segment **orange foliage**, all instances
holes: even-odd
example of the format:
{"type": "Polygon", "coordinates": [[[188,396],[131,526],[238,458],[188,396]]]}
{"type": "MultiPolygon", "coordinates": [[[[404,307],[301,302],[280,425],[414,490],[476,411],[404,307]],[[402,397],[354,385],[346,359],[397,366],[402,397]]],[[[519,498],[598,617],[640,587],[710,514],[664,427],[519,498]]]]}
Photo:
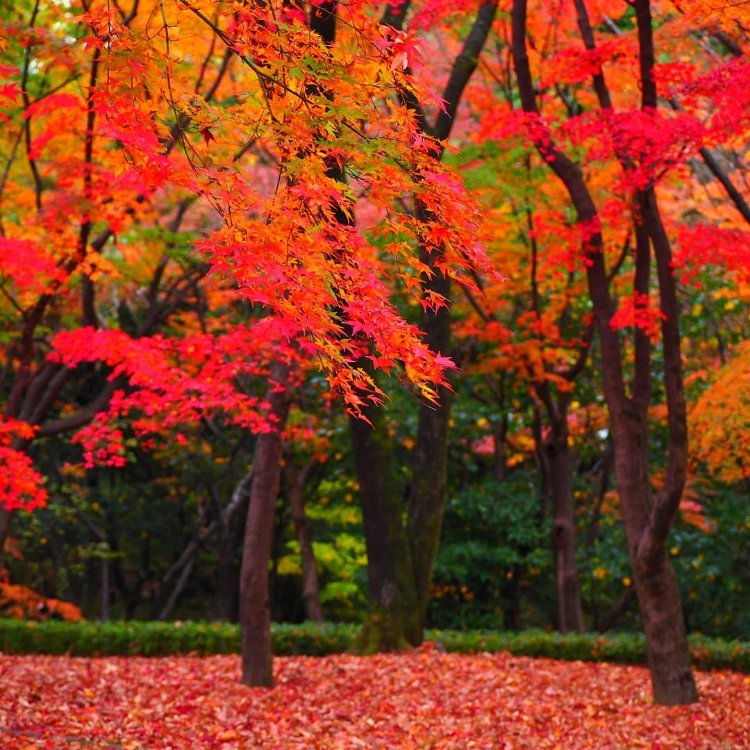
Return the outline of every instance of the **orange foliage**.
{"type": "Polygon", "coordinates": [[[704,27],[713,28],[720,27],[733,34],[738,29],[747,28],[750,24],[750,8],[745,0],[673,0],[673,4],[696,28],[704,27]]]}
{"type": "MultiPolygon", "coordinates": [[[[234,5],[205,0],[142,0],[128,13],[118,3],[73,1],[9,9],[0,19],[0,147],[10,158],[0,180],[0,315],[5,333],[3,412],[10,418],[33,413],[34,428],[52,420],[55,434],[79,427],[100,411],[81,436],[87,464],[123,465],[123,424],[136,410],[144,417],[133,427],[138,438],[157,431],[166,411],[165,434],[181,419],[188,421],[220,411],[254,432],[271,429],[265,404],[236,384],[243,374],[262,382],[271,359],[295,360],[299,368],[320,367],[328,377],[329,388],[355,414],[383,397],[362,358],[409,383],[421,397],[434,401],[452,363],[445,353],[433,352],[391,301],[392,283],[399,280],[413,302],[437,309],[446,300],[422,295],[423,277],[435,272],[462,278],[477,269],[492,276],[475,235],[479,217],[473,200],[454,171],[433,157],[439,145],[425,135],[404,100],[408,92],[430,107],[440,106],[433,91],[418,84],[407,68],[419,59],[419,42],[412,32],[397,33],[379,22],[380,4],[357,2],[338,5],[335,43],[329,44],[309,26],[306,11],[283,2],[234,5]],[[124,387],[109,401],[106,385],[97,405],[58,403],[59,383],[83,363],[103,362],[124,387]],[[435,255],[428,265],[419,252],[435,255]]],[[[21,479],[0,485],[2,502],[9,507],[41,505],[45,492],[24,453],[30,439],[16,431],[16,445],[0,444],[0,468],[21,479]]]]}
{"type": "Polygon", "coordinates": [[[22,585],[5,583],[0,583],[0,609],[4,616],[16,619],[25,619],[41,621],[52,619],[60,619],[72,621],[83,621],[83,617],[80,608],[68,602],[53,598],[47,598],[22,585]]]}
{"type": "Polygon", "coordinates": [[[705,465],[713,476],[727,482],[736,482],[750,477],[750,343],[746,342],[738,346],[729,362],[717,369],[710,385],[693,406],[690,413],[691,439],[691,455],[696,462],[705,465]]]}

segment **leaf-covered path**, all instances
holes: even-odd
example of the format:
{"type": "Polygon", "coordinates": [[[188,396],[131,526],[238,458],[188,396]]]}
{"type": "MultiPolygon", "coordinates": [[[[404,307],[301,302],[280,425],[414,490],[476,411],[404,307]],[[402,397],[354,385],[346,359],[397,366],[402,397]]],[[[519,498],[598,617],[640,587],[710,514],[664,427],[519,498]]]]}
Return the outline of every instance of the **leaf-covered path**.
{"type": "Polygon", "coordinates": [[[16,657],[0,655],[0,746],[5,750],[41,748],[151,750],[271,748],[282,750],[321,748],[326,750],[368,748],[502,749],[586,748],[670,750],[700,748],[707,750],[750,748],[750,676],[728,672],[698,673],[702,703],[677,709],[651,706],[647,671],[642,668],[512,657],[506,654],[467,656],[441,653],[428,648],[409,654],[359,658],[345,655],[320,658],[294,657],[275,659],[277,686],[274,690],[248,689],[239,684],[239,657],[108,658],[16,657]]]}

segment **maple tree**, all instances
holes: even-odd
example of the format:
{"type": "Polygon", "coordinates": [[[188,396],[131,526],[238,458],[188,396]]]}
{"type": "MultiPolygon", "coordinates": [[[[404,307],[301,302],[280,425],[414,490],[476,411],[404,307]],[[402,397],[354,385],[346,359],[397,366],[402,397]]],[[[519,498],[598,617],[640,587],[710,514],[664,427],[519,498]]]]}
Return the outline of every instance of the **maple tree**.
{"type": "MultiPolygon", "coordinates": [[[[90,424],[75,438],[83,444],[85,464],[123,465],[123,420],[138,412],[130,427],[140,439],[162,435],[214,412],[228,413],[235,423],[261,433],[252,493],[266,493],[252,507],[272,507],[277,492],[283,415],[274,404],[274,369],[281,362],[318,360],[328,372],[330,384],[356,416],[379,392],[371,373],[355,363],[367,355],[378,370],[398,371],[432,402],[449,360],[422,344],[418,330],[404,321],[389,302],[379,248],[392,258],[389,271],[420,296],[419,273],[449,275],[482,260],[471,241],[474,210],[453,174],[433,159],[433,141],[417,127],[414,114],[395,94],[424,96],[400,64],[406,57],[405,38],[373,19],[366,4],[347,5],[342,41],[333,46],[314,20],[336,9],[334,5],[305,8],[255,4],[235,13],[204,2],[122,8],[99,4],[56,8],[45,24],[81,38],[77,64],[90,81],[82,96],[68,92],[75,84],[64,78],[32,103],[27,78],[38,33],[38,3],[27,29],[9,24],[25,51],[23,70],[5,66],[5,77],[20,76],[15,107],[4,117],[18,121],[17,145],[25,138],[27,164],[19,166],[19,187],[29,182],[40,230],[60,221],[60,213],[48,209],[39,169],[64,171],[54,188],[78,200],[65,219],[79,218],[77,229],[51,249],[24,238],[15,221],[4,224],[4,247],[30,253],[52,277],[35,290],[18,265],[9,264],[18,335],[8,350],[9,373],[15,375],[4,414],[36,430],[58,398],[62,382],[87,363],[103,362],[112,370],[95,399],[76,415],[53,427],[57,431],[90,424]],[[239,299],[266,311],[262,318],[234,324],[229,332],[200,318],[201,332],[150,336],[159,317],[153,312],[136,332],[102,324],[96,305],[112,272],[111,254],[122,252],[119,239],[144,212],[141,206],[156,210],[165,196],[178,201],[173,234],[188,208],[198,203],[208,224],[221,222],[192,241],[203,262],[188,264],[185,275],[194,285],[209,269],[239,299]],[[75,296],[81,307],[80,326],[57,332],[48,355],[33,340],[55,300],[75,296]],[[376,227],[341,220],[355,212],[356,192],[331,175],[336,164],[371,203],[389,212],[376,227]],[[68,159],[73,144],[57,142],[58,117],[67,108],[81,113],[82,161],[68,159]],[[269,377],[273,385],[266,401],[236,388],[239,377],[269,377]],[[394,210],[396,197],[413,193],[424,210],[420,215],[394,210]],[[432,269],[412,253],[412,246],[440,254],[432,269]],[[257,181],[258,152],[273,163],[265,180],[257,181]],[[38,120],[46,129],[37,138],[31,128],[38,120]],[[271,471],[265,491],[259,477],[271,471]],[[215,69],[214,82],[205,90],[205,81],[215,69]],[[276,446],[264,459],[266,442],[276,446]]],[[[157,260],[148,291],[155,309],[169,254],[157,260]]],[[[271,516],[265,510],[255,540],[266,540],[271,516]]],[[[445,303],[434,294],[423,301],[429,309],[445,303]]],[[[53,43],[45,53],[64,69],[67,59],[58,62],[53,43]]],[[[262,590],[242,600],[262,604],[262,590]]],[[[260,550],[252,562],[261,568],[266,564],[260,550]]],[[[33,436],[52,434],[44,425],[33,436]]],[[[38,477],[28,474],[22,487],[38,477]]]]}
{"type": "MultiPolygon", "coordinates": [[[[532,142],[567,190],[581,230],[581,247],[600,343],[604,390],[613,429],[617,485],[649,651],[656,700],[671,703],[688,702],[697,698],[692,680],[677,583],[668,558],[666,539],[683,491],[687,467],[686,409],[681,369],[679,311],[670,241],[657,202],[655,188],[669,155],[648,149],[648,142],[638,141],[636,151],[626,132],[614,130],[610,147],[629,180],[634,221],[635,246],[631,311],[617,310],[610,290],[603,238],[604,222],[580,167],[567,155],[540,114],[533,85],[527,45],[527,6],[520,0],[513,9],[513,56],[522,104],[532,142]],[[657,268],[660,329],[669,432],[667,471],[659,490],[653,493],[649,484],[647,408],[651,395],[651,319],[649,309],[651,251],[657,268]],[[625,386],[622,347],[618,331],[623,322],[635,323],[633,379],[629,391],[625,386]]],[[[652,121],[658,116],[653,23],[649,2],[634,2],[637,34],[641,113],[634,120],[652,121]]],[[[659,123],[666,132],[672,124],[680,127],[682,149],[696,149],[704,131],[696,116],[681,115],[659,123]]],[[[599,60],[590,70],[598,103],[606,117],[615,112],[599,60]]],[[[577,3],[578,23],[586,50],[597,51],[584,3],[577,3]]]]}
{"type": "MultiPolygon", "coordinates": [[[[352,35],[335,58],[323,41],[304,33],[298,13],[273,19],[273,7],[248,8],[245,19],[229,18],[230,36],[196,6],[153,9],[167,14],[160,23],[161,35],[147,36],[154,15],[136,5],[130,13],[89,5],[81,16],[57,8],[65,24],[86,24],[91,35],[84,40],[81,67],[89,62],[93,74],[106,73],[98,87],[95,79],[84,99],[75,103],[87,118],[81,199],[106,207],[94,216],[85,213],[83,245],[60,271],[42,249],[7,236],[13,227],[6,225],[4,244],[38,254],[54,273],[64,273],[90,291],[93,284],[90,265],[111,263],[100,252],[124,227],[112,227],[108,213],[115,203],[123,223],[158,190],[183,194],[180,214],[193,202],[190,193],[206,200],[225,222],[198,243],[216,274],[227,274],[243,299],[266,306],[272,314],[256,332],[273,328],[284,340],[306,335],[305,357],[317,356],[330,369],[332,384],[356,413],[362,403],[361,391],[375,392],[370,376],[346,363],[359,349],[358,335],[376,339],[378,366],[390,370],[401,360],[406,374],[428,398],[441,378],[441,360],[419,344],[415,328],[404,323],[388,303],[377,261],[363,231],[337,221],[332,210],[352,211],[355,195],[325,176],[325,160],[336,159],[347,165],[370,200],[387,204],[406,189],[418,195],[433,212],[428,220],[392,212],[379,233],[403,238],[384,247],[397,257],[408,258],[410,236],[427,245],[453,241],[456,249],[444,252],[443,269],[465,267],[474,250],[461,243],[462,226],[455,212],[459,186],[446,170],[431,161],[426,137],[416,141],[408,111],[395,103],[378,109],[377,98],[396,86],[411,91],[413,84],[390,59],[399,49],[376,24],[371,39],[357,25],[369,21],[362,8],[351,8],[352,35]],[[256,172],[244,170],[233,147],[238,135],[256,117],[254,135],[242,155],[261,145],[280,157],[285,189],[251,184],[256,172]],[[179,14],[181,33],[189,40],[198,29],[213,29],[206,66],[193,72],[183,60],[172,12],[179,14]],[[220,63],[216,85],[202,96],[170,69],[168,48],[202,84],[209,65],[220,63]],[[90,183],[95,156],[98,169],[111,168],[132,192],[123,198],[90,183]],[[326,73],[339,81],[338,101],[310,87],[319,67],[318,56],[332,69],[326,73]],[[242,61],[248,74],[235,76],[222,109],[212,106],[231,59],[242,61]],[[133,91],[130,65],[136,50],[142,90],[133,91]],[[88,233],[101,226],[103,232],[90,254],[87,249],[88,233]],[[363,132],[353,122],[359,106],[370,121],[363,132]],[[451,197],[451,225],[445,223],[439,204],[451,197]],[[258,71],[252,57],[241,59],[250,44],[266,70],[258,71]],[[240,106],[232,100],[243,84],[249,101],[240,106]],[[364,43],[360,70],[352,72],[359,43],[364,43]],[[289,35],[289,49],[277,44],[283,34],[289,35]],[[227,48],[226,54],[213,56],[218,42],[227,48]],[[342,335],[344,323],[354,332],[349,338],[342,335]],[[264,30],[256,40],[248,27],[264,30]],[[315,136],[316,128],[327,135],[325,142],[315,136]],[[115,143],[119,148],[106,150],[104,143],[115,143]],[[328,308],[334,302],[340,319],[328,308]],[[103,132],[92,132],[98,122],[103,132]]],[[[85,327],[57,338],[53,358],[69,369],[79,362],[104,359],[130,381],[136,380],[133,363],[143,345],[143,356],[162,366],[151,340],[103,329],[95,336],[85,327]]],[[[73,95],[57,93],[44,97],[45,107],[19,107],[5,117],[19,117],[24,132],[30,120],[73,105],[73,95]]],[[[36,313],[23,330],[28,337],[63,282],[56,278],[38,294],[36,313]]],[[[172,339],[168,357],[205,354],[203,341],[172,339]]],[[[50,149],[56,132],[54,119],[34,147],[50,149]]],[[[147,388],[167,372],[142,373],[136,385],[147,388]]],[[[97,328],[96,310],[86,308],[84,322],[97,328]]],[[[21,277],[12,279],[14,287],[33,295],[21,277]]],[[[463,214],[470,227],[473,217],[468,203],[463,214]]],[[[406,282],[413,270],[400,264],[406,282]]],[[[76,163],[65,165],[74,181],[76,163]]],[[[91,307],[93,291],[82,295],[91,307]]],[[[19,377],[17,391],[29,386],[19,377]]],[[[7,65],[5,75],[10,78],[16,71],[7,65]]],[[[119,402],[121,413],[130,404],[119,402]]]]}
{"type": "Polygon", "coordinates": [[[576,382],[586,366],[592,335],[592,321],[588,309],[580,304],[582,279],[574,257],[577,241],[557,207],[556,185],[548,185],[547,176],[525,153],[522,166],[518,164],[519,146],[509,142],[507,152],[493,153],[493,144],[472,133],[467,149],[468,173],[472,185],[476,180],[490,213],[485,222],[491,238],[493,256],[509,276],[506,282],[485,284],[480,298],[467,291],[458,336],[475,351],[464,365],[468,376],[478,378],[477,398],[490,406],[493,428],[488,440],[495,459],[495,478],[502,482],[508,474],[506,444],[509,438],[509,413],[517,421],[522,412],[521,401],[530,401],[529,410],[533,415],[530,430],[541,476],[542,503],[549,503],[554,520],[551,538],[555,557],[558,614],[556,626],[564,632],[584,630],[576,561],[576,524],[573,485],[571,408],[581,409],[575,393],[576,382]],[[513,173],[514,179],[506,182],[491,178],[513,173]],[[505,203],[509,208],[492,212],[494,206],[505,203]]]}
{"type": "MultiPolygon", "coordinates": [[[[423,398],[420,402],[408,490],[408,504],[403,501],[404,489],[391,438],[387,433],[384,415],[371,408],[366,414],[374,429],[356,419],[349,421],[363,507],[363,522],[368,551],[368,582],[371,613],[361,635],[359,649],[364,652],[398,649],[421,643],[433,569],[439,541],[447,490],[447,442],[452,396],[450,387],[444,383],[438,390],[438,404],[423,398]]],[[[436,164],[441,160],[445,142],[451,135],[463,93],[469,83],[491,29],[498,2],[486,2],[479,5],[471,27],[449,66],[442,94],[442,105],[431,123],[424,109],[428,103],[415,93],[404,89],[399,93],[416,120],[421,134],[431,145],[431,155],[436,164]]],[[[450,277],[445,271],[447,245],[431,246],[424,242],[420,247],[422,310],[420,324],[427,345],[436,356],[443,356],[450,347],[450,277]],[[430,300],[439,300],[443,303],[436,308],[430,300]]],[[[383,23],[398,34],[406,24],[410,2],[390,6],[383,23]]],[[[413,214],[430,222],[434,208],[417,193],[414,197],[413,214]]],[[[419,17],[408,20],[419,28],[419,17]]]]}
{"type": "MultiPolygon", "coordinates": [[[[670,419],[669,474],[662,491],[649,501],[647,438],[645,415],[650,393],[650,340],[644,325],[635,325],[635,370],[631,396],[625,390],[620,339],[612,322],[616,311],[609,289],[599,214],[579,168],[555,143],[546,125],[541,121],[532,82],[526,43],[526,2],[514,2],[513,29],[513,56],[524,111],[538,120],[531,125],[535,146],[567,189],[581,227],[583,256],[601,345],[604,388],[614,433],[617,482],[648,645],[656,701],[680,704],[698,699],[691,672],[677,583],[666,552],[666,538],[683,489],[686,466],[686,440],[685,409],[680,368],[679,323],[670,245],[657,207],[652,176],[648,176],[635,193],[636,262],[633,286],[635,304],[647,312],[651,245],[657,262],[664,352],[664,370],[670,419]]],[[[643,109],[650,113],[656,108],[656,89],[653,77],[654,52],[649,3],[636,3],[643,109]]],[[[626,169],[633,164],[632,157],[615,143],[626,169]]],[[[603,87],[599,93],[601,107],[607,111],[612,107],[603,87]]],[[[582,33],[586,37],[586,16],[580,14],[582,33]]]]}
{"type": "MultiPolygon", "coordinates": [[[[679,334],[676,327],[679,309],[663,216],[655,209],[653,186],[670,169],[688,162],[693,153],[699,154],[741,214],[747,204],[708,147],[718,138],[732,138],[744,128],[728,114],[738,129],[732,132],[717,123],[720,101],[709,104],[685,94],[700,87],[701,98],[713,83],[686,83],[668,63],[658,69],[659,85],[669,89],[668,102],[679,115],[659,121],[664,135],[654,137],[645,130],[657,103],[655,85],[643,83],[641,104],[648,117],[614,108],[603,69],[609,60],[629,54],[631,61],[639,58],[624,46],[632,41],[600,7],[594,8],[599,29],[616,36],[598,47],[583,3],[575,3],[575,14],[553,4],[541,3],[526,17],[523,4],[514,6],[513,38],[522,40],[529,34],[540,85],[534,90],[523,45],[513,46],[509,28],[502,39],[513,54],[523,108],[529,116],[520,118],[513,108],[513,84],[502,63],[512,66],[509,54],[487,78],[493,80],[505,100],[493,108],[492,93],[476,92],[477,115],[484,122],[468,160],[486,172],[485,162],[493,156],[486,139],[495,137],[517,149],[515,138],[528,139],[557,174],[578,213],[578,231],[561,212],[558,226],[547,226],[528,205],[539,199],[521,195],[531,229],[524,236],[531,253],[531,293],[541,355],[512,341],[525,321],[512,294],[512,323],[507,329],[496,319],[503,293],[493,288],[494,299],[467,297],[480,319],[465,329],[475,340],[500,346],[494,367],[504,370],[490,391],[503,410],[508,369],[523,372],[553,422],[548,440],[539,428],[537,442],[543,455],[547,444],[552,467],[559,458],[554,489],[570,498],[557,504],[560,528],[575,529],[570,496],[567,405],[571,386],[565,373],[578,374],[583,367],[590,337],[585,306],[579,322],[578,341],[572,338],[555,353],[554,346],[562,337],[553,315],[557,309],[564,312],[560,319],[570,324],[571,300],[576,299],[575,272],[581,267],[588,276],[602,347],[601,362],[610,414],[631,402],[642,410],[639,444],[646,446],[647,402],[651,398],[649,340],[658,336],[661,326],[668,340],[665,344],[667,409],[672,440],[667,478],[653,483],[666,520],[674,515],[680,500],[686,470],[685,405],[680,377],[679,334]],[[562,276],[567,265],[568,278],[551,302],[539,303],[539,248],[547,230],[562,250],[550,262],[551,275],[562,276]],[[662,310],[655,310],[648,298],[657,291],[649,281],[649,243],[660,251],[662,310]],[[617,330],[633,326],[633,344],[623,344],[617,330]],[[633,387],[623,387],[623,368],[636,371],[633,387]],[[645,202],[641,207],[628,204],[630,194],[645,202]],[[630,265],[631,235],[635,240],[634,266],[630,265]],[[570,145],[571,161],[556,139],[570,145]],[[535,95],[544,106],[544,117],[539,116],[535,95]],[[622,219],[634,215],[634,228],[622,219]],[[617,118],[616,125],[606,122],[609,115],[617,118]],[[704,125],[707,110],[714,120],[704,125]],[[599,106],[604,114],[590,116],[599,106]],[[551,389],[561,389],[552,400],[551,389]]],[[[625,457],[637,455],[613,422],[620,502],[639,471],[632,465],[624,466],[625,457]]],[[[720,234],[706,224],[695,232],[681,227],[679,257],[693,267],[702,263],[694,241],[703,231],[716,242],[720,234]]],[[[638,20],[642,80],[656,74],[649,66],[651,20],[642,6],[631,22],[638,20]]],[[[495,448],[497,465],[502,476],[507,422],[496,417],[495,448]]],[[[726,236],[717,244],[731,267],[744,252],[726,236]]],[[[501,242],[508,244],[508,235],[519,231],[500,215],[490,220],[501,242]]],[[[568,542],[567,578],[575,582],[576,572],[574,543],[568,542]]],[[[631,498],[635,507],[653,491],[647,478],[631,498]]],[[[662,562],[667,566],[665,547],[668,524],[656,532],[662,562]]],[[[668,619],[680,630],[679,597],[673,587],[672,600],[678,607],[668,619]]],[[[633,106],[635,97],[625,84],[620,106],[633,106]]],[[[709,74],[729,80],[733,62],[709,74]]],[[[669,651],[683,637],[678,634],[668,636],[662,645],[669,651]]],[[[635,523],[628,528],[632,540],[649,526],[635,523]]],[[[490,373],[492,355],[477,371],[490,373]]],[[[507,250],[497,257],[508,262],[507,250]]],[[[557,603],[565,601],[562,586],[557,603]]],[[[551,195],[562,203],[567,198],[551,195]]],[[[689,687],[682,697],[690,699],[689,687]]],[[[608,67],[607,76],[617,73],[608,67]]]]}

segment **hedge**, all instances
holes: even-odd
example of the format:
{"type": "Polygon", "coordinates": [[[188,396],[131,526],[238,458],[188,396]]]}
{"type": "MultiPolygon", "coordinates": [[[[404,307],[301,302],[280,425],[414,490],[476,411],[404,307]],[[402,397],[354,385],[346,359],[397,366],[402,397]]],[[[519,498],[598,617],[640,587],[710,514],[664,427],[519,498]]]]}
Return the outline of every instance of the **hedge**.
{"type": "MultiPolygon", "coordinates": [[[[185,654],[237,654],[240,650],[239,628],[226,623],[188,622],[74,622],[58,621],[36,622],[0,619],[0,652],[7,654],[66,654],[74,656],[161,656],[185,654]]],[[[501,652],[533,657],[632,664],[645,664],[647,658],[643,635],[629,633],[566,635],[539,630],[515,632],[495,631],[433,631],[426,632],[427,639],[436,642],[439,648],[457,653],[501,652]]],[[[356,625],[327,623],[323,624],[305,623],[300,625],[274,624],[271,632],[274,654],[319,656],[350,651],[358,630],[356,625]]],[[[750,673],[750,643],[724,640],[694,635],[689,638],[694,665],[702,669],[728,669],[750,673]]]]}
{"type": "MultiPolygon", "coordinates": [[[[0,652],[8,654],[68,654],[74,656],[163,656],[179,654],[235,654],[240,652],[239,626],[220,622],[142,622],[138,621],[86,622],[49,621],[40,622],[0,619],[0,652]]],[[[357,629],[352,625],[306,623],[302,625],[274,624],[272,641],[274,653],[288,655],[300,654],[319,655],[346,652],[350,647],[357,629]]]]}

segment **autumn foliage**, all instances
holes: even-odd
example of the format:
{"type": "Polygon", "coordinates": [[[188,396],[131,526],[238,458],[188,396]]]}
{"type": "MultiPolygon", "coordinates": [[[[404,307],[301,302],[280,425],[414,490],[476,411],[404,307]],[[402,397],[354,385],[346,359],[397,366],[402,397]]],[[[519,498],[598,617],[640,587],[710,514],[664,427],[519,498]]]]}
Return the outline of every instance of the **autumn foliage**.
{"type": "Polygon", "coordinates": [[[0,610],[3,616],[18,619],[44,621],[50,619],[62,619],[72,621],[79,621],[83,619],[80,608],[70,603],[53,598],[44,597],[25,586],[16,584],[0,583],[0,610]]]}
{"type": "Polygon", "coordinates": [[[697,677],[703,699],[700,705],[676,708],[653,707],[643,668],[483,654],[468,656],[441,654],[430,644],[415,653],[372,657],[332,656],[323,658],[281,657],[276,660],[276,691],[249,689],[238,685],[239,660],[232,657],[145,659],[74,659],[62,657],[0,657],[5,697],[0,708],[0,738],[7,749],[44,748],[170,747],[179,750],[196,747],[228,750],[246,748],[383,748],[459,750],[474,747],[512,750],[570,748],[642,748],[670,750],[750,747],[750,733],[745,718],[750,710],[750,679],[732,672],[701,672],[697,677]]]}
{"type": "MultiPolygon", "coordinates": [[[[35,6],[29,26],[16,19],[5,22],[2,49],[9,62],[0,68],[4,128],[12,154],[2,184],[3,223],[0,238],[11,383],[5,413],[13,425],[33,434],[49,414],[36,413],[41,393],[50,407],[58,394],[53,373],[63,382],[85,363],[106,363],[110,380],[78,425],[100,412],[81,437],[89,463],[121,466],[121,418],[136,409],[144,416],[133,429],[142,438],[167,410],[172,424],[222,412],[255,432],[269,429],[262,405],[237,389],[237,378],[249,373],[263,378],[271,358],[294,359],[323,368],[332,390],[355,413],[383,396],[371,375],[355,363],[368,356],[378,370],[396,374],[433,402],[451,359],[426,347],[416,326],[407,322],[391,303],[389,284],[397,279],[413,298],[432,308],[445,304],[439,296],[421,299],[420,274],[461,274],[484,263],[474,230],[478,222],[475,206],[455,173],[432,158],[435,143],[421,131],[403,100],[407,93],[435,106],[434,94],[420,88],[406,71],[412,41],[374,22],[367,2],[343,6],[335,48],[309,30],[304,11],[253,3],[236,10],[209,2],[136,3],[131,12],[98,1],[83,7],[35,6]],[[417,247],[440,256],[432,271],[418,258],[417,247]],[[425,208],[421,216],[397,204],[405,195],[425,208]],[[232,317],[205,319],[209,300],[232,317]],[[347,171],[349,183],[332,178],[332,168],[347,171]],[[189,250],[176,234],[187,229],[189,250]],[[250,315],[232,314],[243,304],[250,315]]],[[[22,450],[34,437],[15,430],[16,445],[2,448],[2,464],[19,477],[3,496],[5,507],[35,507],[45,498],[22,450]]],[[[79,409],[73,403],[57,414],[67,425],[79,409]]]]}
{"type": "MultiPolygon", "coordinates": [[[[106,620],[111,608],[167,618],[191,584],[206,599],[206,566],[234,596],[221,615],[242,617],[247,651],[263,651],[263,684],[272,684],[269,580],[303,572],[307,614],[324,619],[317,576],[330,560],[346,618],[370,607],[361,650],[406,648],[421,643],[432,591],[452,592],[466,604],[496,593],[481,622],[519,629],[525,616],[566,633],[627,622],[646,631],[657,702],[696,701],[685,632],[692,624],[683,607],[674,519],[699,535],[692,566],[708,586],[723,577],[704,552],[748,531],[747,518],[712,511],[713,497],[740,497],[750,486],[750,176],[745,165],[750,128],[749,14],[744,3],[707,4],[701,0],[486,0],[217,2],[213,0],[23,0],[0,12],[0,549],[20,516],[27,546],[38,544],[25,513],[50,505],[50,524],[80,524],[76,545],[37,534],[43,564],[15,567],[42,592],[68,587],[106,620]],[[460,530],[488,531],[490,552],[474,538],[460,538],[443,586],[430,587],[446,507],[460,530]],[[524,597],[541,578],[557,599],[527,606],[524,597]],[[128,503],[144,518],[118,529],[118,512],[128,503]],[[141,506],[131,478],[156,489],[141,506]],[[276,512],[293,495],[292,520],[276,512]],[[335,543],[313,538],[335,528],[335,543]]],[[[3,725],[15,742],[91,741],[137,747],[162,732],[179,748],[191,725],[206,746],[265,746],[604,747],[604,743],[712,747],[748,740],[717,695],[726,690],[746,701],[746,685],[725,674],[699,676],[708,701],[701,709],[645,717],[639,671],[478,657],[461,661],[425,649],[400,661],[286,661],[275,670],[280,690],[253,703],[221,673],[235,669],[230,660],[168,661],[172,674],[152,683],[153,663],[140,661],[123,677],[116,662],[67,662],[58,683],[34,670],[63,662],[6,661],[20,716],[3,725]],[[352,701],[326,702],[322,685],[352,701]]],[[[10,616],[80,616],[80,611],[4,581],[0,604],[10,616]]],[[[725,586],[730,597],[748,588],[746,570],[725,586]]]]}

